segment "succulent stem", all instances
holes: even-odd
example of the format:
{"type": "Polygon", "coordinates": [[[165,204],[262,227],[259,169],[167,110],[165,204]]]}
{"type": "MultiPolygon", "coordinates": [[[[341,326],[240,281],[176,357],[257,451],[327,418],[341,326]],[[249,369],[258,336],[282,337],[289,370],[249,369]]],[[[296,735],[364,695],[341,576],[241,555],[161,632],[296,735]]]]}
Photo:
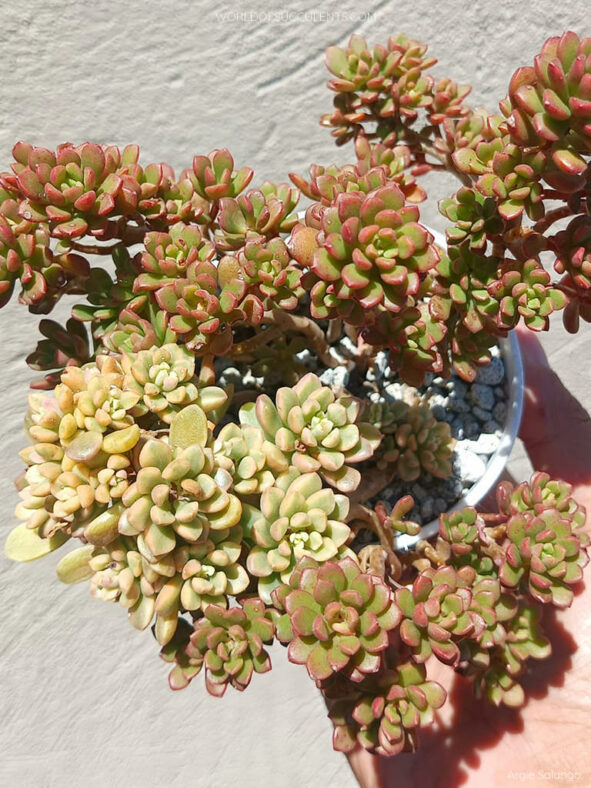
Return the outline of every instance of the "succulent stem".
{"type": "Polygon", "coordinates": [[[338,365],[339,361],[330,354],[326,336],[318,324],[308,318],[280,310],[273,310],[265,312],[262,322],[276,326],[280,329],[297,333],[304,335],[310,344],[310,350],[314,352],[318,357],[320,361],[328,367],[334,368],[338,365]]]}
{"type": "Polygon", "coordinates": [[[245,361],[247,356],[251,356],[253,352],[259,348],[272,342],[283,334],[283,330],[279,325],[274,327],[262,330],[246,340],[234,344],[227,358],[238,359],[245,361]]]}

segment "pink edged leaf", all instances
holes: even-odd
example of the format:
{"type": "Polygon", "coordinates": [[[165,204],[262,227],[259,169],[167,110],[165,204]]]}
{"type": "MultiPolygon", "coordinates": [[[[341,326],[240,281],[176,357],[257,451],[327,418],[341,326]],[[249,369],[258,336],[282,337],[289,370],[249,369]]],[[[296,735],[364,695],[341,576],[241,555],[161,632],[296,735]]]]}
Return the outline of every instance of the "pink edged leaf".
{"type": "Polygon", "coordinates": [[[85,234],[88,229],[88,225],[86,221],[80,217],[67,222],[59,224],[54,228],[53,233],[56,237],[65,238],[72,238],[79,237],[85,234]]]}
{"type": "Polygon", "coordinates": [[[316,680],[321,680],[330,677],[333,672],[333,669],[330,663],[328,655],[329,649],[317,643],[312,649],[309,654],[306,664],[310,677],[316,680]]]}
{"type": "Polygon", "coordinates": [[[312,635],[314,630],[314,623],[317,617],[317,613],[308,607],[300,606],[291,614],[291,625],[294,635],[299,637],[312,635]]]}

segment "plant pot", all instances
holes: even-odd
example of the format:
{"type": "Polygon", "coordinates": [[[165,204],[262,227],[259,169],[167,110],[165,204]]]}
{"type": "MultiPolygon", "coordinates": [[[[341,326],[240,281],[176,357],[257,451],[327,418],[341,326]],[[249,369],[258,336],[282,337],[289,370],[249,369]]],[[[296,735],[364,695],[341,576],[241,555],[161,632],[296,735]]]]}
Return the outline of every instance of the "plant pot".
{"type": "MultiPolygon", "coordinates": [[[[455,511],[467,506],[477,506],[494,486],[503,472],[517,437],[523,412],[524,392],[524,373],[521,352],[516,333],[512,331],[507,338],[500,339],[499,347],[505,368],[505,381],[507,388],[507,409],[503,434],[499,445],[490,458],[483,475],[448,511],[455,511]]],[[[418,536],[399,535],[396,542],[398,549],[408,549],[420,539],[433,537],[439,531],[439,516],[423,526],[418,536]]],[[[438,246],[446,248],[445,236],[437,231],[430,229],[438,246]]]]}

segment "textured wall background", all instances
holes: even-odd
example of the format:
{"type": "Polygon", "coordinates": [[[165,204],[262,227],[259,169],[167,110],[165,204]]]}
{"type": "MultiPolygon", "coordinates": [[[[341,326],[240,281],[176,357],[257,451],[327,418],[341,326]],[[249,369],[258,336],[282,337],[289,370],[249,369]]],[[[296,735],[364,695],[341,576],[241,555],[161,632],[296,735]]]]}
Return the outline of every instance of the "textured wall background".
{"type": "MultiPolygon", "coordinates": [[[[473,103],[493,108],[503,95],[513,68],[530,62],[546,37],[570,29],[589,35],[588,2],[478,2],[421,0],[359,4],[350,0],[335,4],[302,0],[298,3],[250,2],[221,6],[199,0],[144,0],[77,2],[70,0],[29,0],[28,4],[3,3],[0,18],[0,166],[7,167],[13,143],[20,138],[48,148],[64,140],[141,145],[144,162],[165,159],[178,169],[189,164],[193,155],[228,145],[238,165],[254,166],[258,179],[285,179],[288,170],[304,171],[310,162],[346,161],[346,152],[334,148],[330,136],[316,125],[319,115],[330,107],[322,52],[329,43],[344,44],[352,32],[364,33],[372,43],[398,30],[429,43],[439,62],[437,72],[474,85],[473,103]]],[[[244,695],[232,692],[221,702],[206,695],[198,680],[181,694],[170,693],[154,640],[126,625],[123,609],[90,600],[86,586],[63,588],[54,577],[55,555],[29,568],[12,564],[0,557],[0,786],[126,786],[130,788],[230,786],[354,786],[344,758],[332,751],[324,708],[303,668],[287,665],[284,653],[274,653],[275,670],[258,678],[244,695]]],[[[0,468],[2,533],[11,529],[16,496],[11,481],[22,469],[16,453],[24,444],[21,428],[30,373],[23,360],[36,342],[36,320],[15,303],[2,313],[2,446],[0,468]]],[[[553,363],[576,394],[591,405],[589,364],[583,349],[589,330],[568,341],[558,325],[545,341],[553,363]]],[[[425,215],[436,225],[438,216],[432,210],[425,215]]],[[[525,467],[518,452],[515,467],[525,467]]]]}

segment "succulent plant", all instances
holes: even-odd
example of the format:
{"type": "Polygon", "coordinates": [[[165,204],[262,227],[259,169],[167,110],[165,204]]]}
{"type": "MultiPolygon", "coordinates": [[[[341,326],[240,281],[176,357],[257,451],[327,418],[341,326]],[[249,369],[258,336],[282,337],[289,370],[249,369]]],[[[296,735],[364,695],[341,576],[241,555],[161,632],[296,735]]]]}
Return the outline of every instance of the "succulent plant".
{"type": "Polygon", "coordinates": [[[451,435],[449,424],[437,421],[433,416],[429,407],[420,403],[410,406],[400,400],[390,403],[378,404],[371,406],[368,417],[385,437],[377,451],[378,465],[393,465],[398,476],[405,481],[415,481],[424,470],[436,477],[443,478],[451,476],[453,451],[455,442],[451,435]]]}
{"type": "MultiPolygon", "coordinates": [[[[314,256],[311,268],[318,278],[329,285],[323,301],[327,307],[332,300],[337,313],[355,322],[361,322],[363,310],[380,304],[390,311],[397,312],[409,303],[409,299],[417,293],[423,276],[437,264],[439,257],[429,232],[418,223],[419,213],[416,206],[406,205],[402,191],[394,183],[377,189],[366,196],[354,192],[337,195],[333,204],[323,211],[321,219],[321,232],[318,238],[319,247],[314,256]]],[[[310,294],[314,305],[315,289],[310,294]]]]}
{"type": "Polygon", "coordinates": [[[399,499],[394,505],[389,512],[386,505],[382,500],[375,504],[375,512],[379,520],[385,529],[398,534],[402,534],[412,536],[417,536],[421,530],[421,526],[417,523],[406,519],[406,515],[414,508],[414,500],[410,494],[399,499]]]}
{"type": "Polygon", "coordinates": [[[38,342],[36,349],[26,359],[29,366],[35,370],[50,371],[45,377],[37,380],[32,384],[32,388],[52,389],[59,382],[59,378],[65,367],[70,365],[81,366],[90,362],[92,353],[89,338],[85,326],[73,318],[69,318],[64,327],[54,320],[44,319],[39,322],[39,329],[44,338],[38,342]]]}
{"type": "Polygon", "coordinates": [[[230,528],[239,522],[242,508],[239,499],[230,492],[232,478],[225,470],[216,467],[212,450],[196,443],[183,449],[173,449],[162,441],[152,439],[146,441],[138,455],[137,478],[124,493],[123,502],[126,508],[119,526],[120,533],[137,537],[138,548],[150,561],[166,555],[183,543],[195,544],[210,530],[221,530],[230,528]]]}
{"type": "Polygon", "coordinates": [[[474,189],[463,187],[452,197],[441,200],[439,204],[439,211],[455,224],[446,230],[446,236],[448,244],[458,244],[468,240],[470,249],[477,252],[486,249],[489,235],[496,236],[503,228],[504,224],[497,211],[497,205],[493,198],[484,196],[474,189]]]}
{"type": "Polygon", "coordinates": [[[293,211],[299,201],[299,191],[286,184],[280,184],[279,187],[266,181],[259,190],[253,189],[235,198],[227,197],[221,198],[218,219],[219,228],[216,232],[216,245],[219,250],[226,251],[242,248],[248,239],[269,238],[278,235],[280,231],[288,231],[297,223],[297,218],[293,211]]]}
{"type": "Polygon", "coordinates": [[[435,149],[444,154],[452,154],[456,151],[468,147],[474,150],[482,141],[489,142],[503,136],[503,115],[493,114],[482,108],[474,109],[466,107],[467,111],[460,116],[448,116],[441,122],[440,131],[441,136],[437,137],[433,142],[435,149]]]}
{"type": "Polygon", "coordinates": [[[383,118],[389,118],[400,114],[411,120],[415,118],[415,105],[430,106],[431,100],[430,91],[433,85],[432,77],[422,77],[422,72],[437,61],[433,58],[425,57],[427,47],[402,35],[390,37],[386,46],[378,45],[372,50],[361,36],[353,34],[346,49],[334,46],[327,49],[326,60],[328,68],[336,78],[328,83],[329,88],[336,92],[334,113],[322,117],[322,125],[335,127],[333,132],[338,144],[342,144],[359,132],[361,124],[383,118]]]}
{"type": "Polygon", "coordinates": [[[21,209],[27,218],[34,221],[51,222],[54,237],[70,238],[84,235],[90,227],[100,227],[105,216],[125,209],[122,192],[123,180],[116,172],[122,161],[124,164],[132,153],[132,145],[121,154],[117,148],[87,143],[76,147],[68,143],[58,147],[56,152],[34,147],[25,143],[18,143],[13,150],[15,161],[12,174],[4,173],[0,179],[5,189],[24,198],[25,204],[21,209]]]}
{"type": "Polygon", "coordinates": [[[112,514],[128,485],[128,470],[131,464],[130,453],[139,440],[140,430],[131,413],[138,399],[136,393],[123,390],[123,377],[120,366],[114,358],[99,356],[95,362],[79,367],[70,366],[61,374],[61,381],[52,394],[33,393],[29,399],[30,408],[26,421],[28,436],[32,443],[20,453],[28,468],[18,486],[22,500],[16,511],[17,517],[41,538],[48,538],[58,530],[66,534],[79,533],[92,543],[111,532],[118,518],[112,514]]]}
{"type": "Polygon", "coordinates": [[[292,310],[297,307],[299,299],[304,292],[300,285],[303,270],[291,260],[286,244],[279,238],[272,238],[268,241],[252,240],[247,242],[238,255],[241,275],[249,287],[249,292],[253,292],[263,303],[266,308],[275,306],[281,309],[292,310]]]}
{"type": "Polygon", "coordinates": [[[136,354],[124,354],[121,362],[125,377],[125,385],[128,390],[141,394],[141,400],[135,407],[136,413],[151,411],[157,414],[162,421],[170,423],[173,415],[188,404],[195,403],[207,413],[223,406],[228,398],[224,390],[216,386],[200,386],[194,378],[195,368],[194,356],[184,347],[173,344],[168,344],[161,347],[143,351],[136,354]]]}
{"type": "Polygon", "coordinates": [[[459,246],[450,246],[447,255],[443,257],[437,267],[437,282],[435,294],[430,304],[430,313],[448,320],[453,313],[457,314],[468,331],[474,335],[486,329],[495,331],[497,324],[496,318],[499,311],[499,298],[490,289],[502,287],[497,280],[499,261],[496,257],[477,254],[471,250],[469,244],[465,243],[459,246]]]}
{"type": "Polygon", "coordinates": [[[584,547],[588,542],[588,538],[583,529],[586,519],[585,509],[578,504],[572,496],[572,485],[564,481],[553,479],[545,472],[534,472],[529,481],[523,482],[515,487],[507,481],[498,486],[497,497],[499,510],[509,516],[516,514],[527,514],[536,515],[547,509],[556,510],[569,519],[574,530],[584,547]]]}
{"type": "Polygon", "coordinates": [[[353,681],[361,681],[366,675],[377,672],[382,664],[381,654],[388,646],[388,631],[394,629],[400,621],[400,611],[393,601],[386,585],[375,576],[363,574],[355,561],[347,557],[338,562],[328,561],[320,565],[313,561],[298,564],[291,580],[292,589],[285,598],[285,608],[289,617],[293,638],[289,644],[288,652],[289,660],[297,664],[305,664],[311,677],[316,680],[321,680],[341,671],[353,681]]]}
{"type": "Polygon", "coordinates": [[[583,214],[572,219],[567,228],[557,233],[552,240],[552,246],[556,253],[555,269],[564,276],[563,283],[569,288],[569,301],[563,313],[564,324],[568,331],[575,333],[578,329],[580,316],[587,321],[591,320],[591,304],[590,300],[591,272],[590,259],[591,243],[591,224],[583,214]]]}
{"type": "Polygon", "coordinates": [[[550,275],[536,260],[532,259],[519,266],[513,261],[505,262],[499,269],[500,278],[488,286],[488,291],[499,303],[497,322],[501,328],[513,328],[521,317],[530,329],[538,331],[547,329],[549,316],[553,311],[563,309],[567,302],[564,292],[551,286],[550,275]]]}
{"type": "Polygon", "coordinates": [[[344,495],[335,495],[331,488],[323,488],[321,477],[313,472],[295,476],[288,473],[278,478],[274,485],[264,489],[260,499],[260,510],[244,507],[243,522],[245,538],[254,544],[248,555],[246,567],[251,575],[258,578],[258,592],[262,599],[270,605],[272,589],[281,582],[287,583],[299,559],[306,555],[320,564],[343,555],[343,547],[348,540],[351,532],[345,523],[350,503],[344,495]]]}
{"type": "Polygon", "coordinates": [[[105,547],[94,549],[88,561],[88,568],[92,572],[90,593],[93,597],[107,601],[117,602],[128,611],[130,623],[139,630],[146,629],[156,616],[155,630],[158,641],[163,645],[174,635],[177,623],[177,609],[170,610],[170,596],[176,596],[174,587],[175,569],[171,560],[167,559],[157,562],[150,562],[138,552],[135,540],[125,537],[119,537],[105,547]]]}
{"type": "Polygon", "coordinates": [[[192,170],[185,173],[189,177],[198,194],[203,198],[216,201],[227,197],[234,198],[243,191],[252,179],[254,172],[246,166],[235,172],[233,158],[227,149],[213,151],[207,156],[194,156],[192,170]]]}
{"type": "MultiPolygon", "coordinates": [[[[169,681],[172,689],[182,689],[205,667],[206,687],[209,693],[218,697],[223,696],[229,684],[241,692],[248,686],[254,673],[265,673],[271,669],[271,660],[264,646],[270,644],[274,637],[274,625],[262,601],[255,598],[245,598],[240,601],[240,607],[226,609],[210,604],[205,610],[202,618],[197,619],[185,645],[176,659],[176,663],[170,674],[169,681]]],[[[163,657],[170,661],[170,649],[164,648],[163,657]]]]}
{"type": "Polygon", "coordinates": [[[145,242],[146,251],[142,254],[141,261],[142,271],[134,283],[134,291],[156,290],[178,278],[184,278],[188,267],[193,263],[208,261],[214,257],[215,251],[214,245],[204,237],[199,227],[178,222],[171,227],[168,233],[151,232],[146,235],[145,242]]]}
{"type": "Polygon", "coordinates": [[[390,351],[389,356],[390,366],[397,371],[402,379],[410,385],[417,386],[421,385],[427,372],[439,374],[445,371],[446,365],[441,346],[446,334],[446,327],[441,321],[434,317],[429,306],[422,301],[418,306],[408,308],[399,313],[394,314],[385,310],[379,311],[374,324],[362,330],[362,336],[373,345],[386,347],[390,351]]]}
{"type": "Polygon", "coordinates": [[[192,262],[187,268],[185,278],[178,278],[160,288],[155,294],[159,307],[170,315],[170,327],[184,342],[194,352],[222,355],[229,350],[233,343],[232,325],[237,322],[244,322],[256,325],[262,320],[263,306],[259,299],[248,293],[246,283],[232,277],[232,273],[224,280],[224,268],[215,266],[209,261],[192,262]]]}
{"type": "Polygon", "coordinates": [[[587,290],[591,285],[591,221],[589,217],[583,216],[578,216],[571,221],[566,229],[556,234],[554,241],[557,252],[555,267],[560,273],[568,273],[574,283],[583,290],[587,290]]]}
{"type": "Polygon", "coordinates": [[[456,664],[460,657],[457,641],[475,632],[478,634],[484,627],[484,620],[472,610],[472,587],[476,573],[466,567],[456,571],[450,566],[445,566],[435,570],[425,570],[418,575],[411,589],[405,588],[398,589],[395,594],[396,603],[404,615],[400,627],[400,634],[402,641],[411,647],[415,661],[424,662],[433,652],[441,662],[456,664]]]}
{"type": "Polygon", "coordinates": [[[121,353],[125,351],[133,353],[176,342],[179,335],[169,328],[169,314],[159,309],[156,304],[149,304],[145,318],[129,307],[120,311],[118,321],[109,326],[101,337],[102,341],[106,348],[116,353],[121,353]]]}
{"type": "Polygon", "coordinates": [[[574,32],[568,32],[561,36],[548,39],[535,59],[533,67],[524,67],[517,70],[511,81],[507,97],[500,107],[508,119],[507,124],[513,139],[520,146],[534,146],[550,150],[554,161],[558,168],[569,175],[582,173],[586,166],[579,153],[588,151],[587,139],[589,135],[587,115],[589,64],[588,66],[589,39],[580,40],[574,32]]]}
{"type": "Polygon", "coordinates": [[[8,535],[4,552],[16,561],[33,561],[71,542],[78,545],[57,562],[57,576],[66,583],[89,581],[92,596],[119,603],[139,630],[152,626],[174,690],[184,687],[204,668],[206,688],[219,697],[230,684],[240,691],[271,666],[267,647],[277,638],[293,663],[303,664],[328,702],[336,749],[390,755],[416,748],[419,728],[430,723],[445,699],[443,687],[427,678],[425,662],[433,656],[471,679],[476,694],[496,704],[521,705],[526,698],[519,679],[530,659],[545,659],[552,649],[539,624],[541,605],[570,606],[587,558],[586,513],[568,483],[538,472],[517,487],[504,481],[497,488],[497,512],[467,508],[442,514],[437,538],[422,540],[409,484],[422,475],[444,479],[451,474],[454,445],[449,425],[393,378],[420,390],[430,374],[472,380],[493,355],[493,347],[520,323],[535,331],[545,330],[558,310],[569,332],[591,317],[590,129],[591,41],[569,32],[545,43],[533,66],[516,71],[499,115],[467,106],[468,86],[428,72],[435,63],[426,46],[401,34],[371,48],[360,35],[327,52],[335,110],[321,119],[340,144],[353,140],[350,163],[310,166],[309,177],[248,189],[254,171],[237,168],[226,149],[196,156],[178,177],[167,163],[140,165],[139,147],[64,143],[54,151],[17,142],[11,171],[0,174],[0,307],[16,292],[31,314],[48,314],[62,296],[77,297],[70,320],[40,322],[41,340],[26,361],[45,375],[29,398],[16,527],[8,535]],[[438,205],[448,222],[446,250],[420,222],[418,204],[427,197],[420,178],[435,169],[455,174],[462,187],[438,205]],[[296,215],[301,190],[311,203],[296,215]]]}
{"type": "MultiPolygon", "coordinates": [[[[290,174],[290,178],[303,193],[310,198],[328,206],[332,203],[338,194],[347,193],[353,191],[367,193],[385,185],[388,179],[388,171],[383,167],[376,166],[368,169],[359,162],[357,166],[353,165],[346,165],[340,168],[335,165],[326,167],[315,165],[310,166],[310,182],[295,174],[290,174]]],[[[367,153],[368,160],[371,154],[367,153]]],[[[395,163],[392,169],[396,169],[395,163]]],[[[393,152],[387,149],[389,153],[393,152]]]]}
{"type": "Polygon", "coordinates": [[[277,393],[275,405],[267,395],[259,395],[256,402],[243,406],[240,411],[240,422],[262,427],[266,438],[272,440],[294,466],[302,473],[319,472],[325,480],[342,492],[350,492],[359,484],[360,474],[351,465],[370,458],[380,439],[378,431],[368,423],[359,421],[360,411],[359,402],[348,396],[337,397],[329,387],[324,386],[314,374],[308,373],[292,388],[282,387],[277,393]]]}
{"type": "Polygon", "coordinates": [[[524,671],[528,658],[545,659],[551,654],[551,646],[540,626],[540,610],[538,606],[522,601],[515,608],[508,622],[504,622],[505,636],[502,642],[489,649],[480,648],[470,641],[465,641],[462,645],[465,660],[462,666],[462,672],[473,678],[475,691],[478,698],[483,696],[496,706],[502,703],[510,707],[518,707],[524,704],[525,695],[522,687],[517,680],[524,671]]]}
{"type": "Polygon", "coordinates": [[[217,463],[232,475],[234,491],[240,495],[260,494],[267,488],[274,485],[277,478],[289,470],[289,464],[283,452],[272,442],[264,438],[263,430],[259,427],[231,423],[225,425],[218,433],[213,447],[217,463]]]}
{"type": "Polygon", "coordinates": [[[239,562],[242,550],[242,531],[238,526],[219,528],[215,515],[207,517],[212,525],[196,542],[182,545],[174,553],[175,564],[180,575],[178,583],[178,597],[184,609],[191,611],[204,610],[211,604],[227,607],[229,595],[236,596],[245,591],[249,583],[249,578],[244,568],[239,562]]]}
{"type": "MultiPolygon", "coordinates": [[[[0,215],[0,305],[7,303],[12,294],[16,281],[20,280],[21,287],[20,300],[23,304],[34,305],[51,296],[52,292],[68,278],[68,270],[60,264],[59,257],[54,257],[49,246],[49,233],[47,227],[43,225],[38,226],[22,221],[17,215],[13,217],[18,223],[10,222],[11,216],[6,213],[0,215]]],[[[87,272],[83,266],[82,272],[87,272]]]]}
{"type": "Polygon", "coordinates": [[[546,156],[538,150],[529,154],[500,137],[490,141],[479,142],[475,147],[464,147],[452,154],[459,171],[466,172],[479,176],[474,186],[483,196],[495,199],[499,216],[505,220],[510,221],[520,216],[524,210],[531,219],[536,220],[544,216],[544,207],[542,199],[542,187],[540,183],[546,162],[546,156]]]}
{"type": "Polygon", "coordinates": [[[395,670],[388,670],[365,679],[351,696],[338,699],[329,705],[329,715],[335,727],[333,742],[335,749],[348,752],[360,745],[365,749],[388,757],[404,751],[416,751],[418,743],[417,729],[432,724],[435,711],[443,705],[446,699],[445,690],[436,682],[427,680],[424,666],[410,661],[399,663],[395,670]]]}
{"type": "Polygon", "coordinates": [[[478,513],[474,507],[466,507],[461,510],[441,514],[439,522],[439,535],[448,542],[454,555],[460,557],[467,555],[475,550],[479,538],[478,528],[482,521],[478,522],[478,513]]]}
{"type": "Polygon", "coordinates": [[[511,588],[522,582],[533,598],[542,603],[551,603],[559,607],[568,607],[572,601],[573,592],[570,586],[582,579],[582,569],[589,560],[579,539],[573,531],[568,515],[557,510],[545,509],[535,516],[524,514],[514,514],[507,523],[507,534],[509,541],[499,575],[502,582],[511,588]]]}

